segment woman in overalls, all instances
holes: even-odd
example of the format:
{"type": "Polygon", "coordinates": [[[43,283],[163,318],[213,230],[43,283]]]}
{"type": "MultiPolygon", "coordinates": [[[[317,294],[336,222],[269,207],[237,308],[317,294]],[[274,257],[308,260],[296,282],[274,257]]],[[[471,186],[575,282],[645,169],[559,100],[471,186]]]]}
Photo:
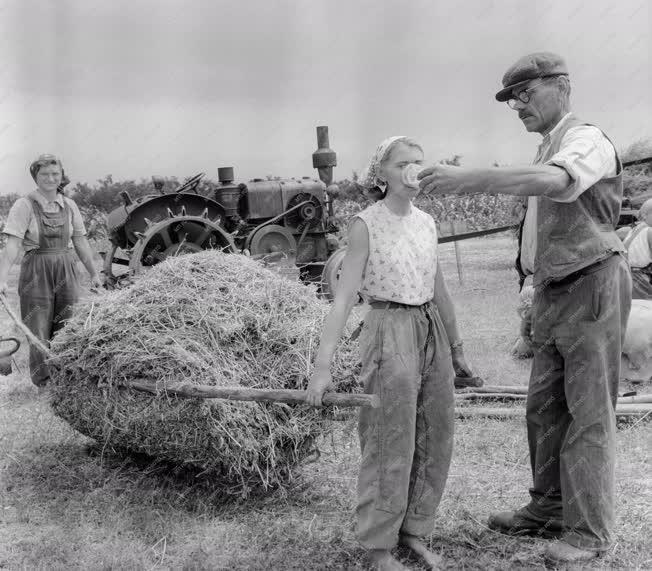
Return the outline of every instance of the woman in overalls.
{"type": "MultiPolygon", "coordinates": [[[[76,203],[59,190],[63,175],[63,168],[60,160],[52,155],[41,155],[30,165],[30,173],[37,185],[37,189],[16,201],[10,210],[3,232],[8,239],[0,265],[0,294],[6,294],[8,275],[21,250],[25,251],[21,266],[18,287],[22,320],[35,335],[47,344],[57,330],[70,315],[73,304],[77,302],[79,293],[79,281],[75,258],[72,253],[73,247],[89,273],[92,287],[101,287],[101,281],[93,263],[91,249],[85,236],[86,232],[82,218],[76,203]]],[[[32,382],[40,388],[47,384],[49,373],[42,352],[30,345],[29,365],[32,382]]]]}
{"type": "Polygon", "coordinates": [[[454,410],[454,374],[471,375],[463,354],[452,301],[444,283],[437,257],[437,233],[433,217],[413,206],[412,201],[419,192],[418,182],[405,177],[405,169],[415,169],[423,162],[423,151],[417,143],[407,137],[391,137],[379,146],[361,182],[382,199],[355,216],[349,225],[347,249],[334,302],[324,325],[314,371],[308,386],[308,402],[319,407],[324,391],[331,387],[330,366],[335,349],[359,291],[372,306],[365,318],[359,341],[365,392],[378,395],[381,403],[379,409],[361,408],[359,420],[361,460],[358,482],[357,523],[356,536],[378,569],[404,569],[390,552],[398,543],[408,546],[434,567],[440,562],[437,555],[429,551],[419,538],[433,532],[435,514],[445,485],[452,453],[454,410]]]}

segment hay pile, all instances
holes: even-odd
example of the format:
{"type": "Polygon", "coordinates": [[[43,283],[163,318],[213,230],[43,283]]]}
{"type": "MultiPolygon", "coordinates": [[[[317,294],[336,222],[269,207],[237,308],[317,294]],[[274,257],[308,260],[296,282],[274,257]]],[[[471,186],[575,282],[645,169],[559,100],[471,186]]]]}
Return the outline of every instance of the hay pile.
{"type": "MultiPolygon", "coordinates": [[[[174,258],[157,265],[128,289],[111,292],[77,307],[73,317],[53,340],[52,405],[55,413],[80,432],[98,441],[106,451],[143,453],[178,466],[191,466],[207,473],[228,492],[246,495],[250,487],[283,485],[292,476],[292,468],[312,451],[314,438],[327,432],[331,423],[321,410],[305,406],[202,399],[184,399],[163,395],[156,397],[119,386],[126,379],[247,387],[305,389],[329,304],[316,298],[314,289],[288,280],[244,256],[208,251],[174,258]]],[[[354,375],[358,352],[346,336],[336,355],[333,372],[338,391],[356,391],[354,375]]]]}

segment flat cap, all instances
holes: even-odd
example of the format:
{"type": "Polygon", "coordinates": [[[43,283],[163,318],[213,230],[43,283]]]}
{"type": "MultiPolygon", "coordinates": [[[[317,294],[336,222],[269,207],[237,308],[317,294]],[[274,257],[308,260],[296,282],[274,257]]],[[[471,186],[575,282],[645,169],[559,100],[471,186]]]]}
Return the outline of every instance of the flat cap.
{"type": "Polygon", "coordinates": [[[568,70],[565,62],[560,55],[550,52],[536,52],[522,57],[515,62],[505,73],[502,80],[503,88],[496,95],[496,100],[503,102],[509,100],[512,96],[512,90],[515,88],[525,84],[533,79],[559,75],[568,75],[568,70]]]}

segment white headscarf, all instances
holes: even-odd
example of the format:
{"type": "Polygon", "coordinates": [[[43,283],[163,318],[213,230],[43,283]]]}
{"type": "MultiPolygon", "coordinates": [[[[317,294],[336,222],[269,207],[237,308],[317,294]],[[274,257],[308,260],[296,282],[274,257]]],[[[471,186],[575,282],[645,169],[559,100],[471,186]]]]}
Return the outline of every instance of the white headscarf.
{"type": "Polygon", "coordinates": [[[394,136],[386,139],[380,143],[366,168],[361,173],[357,183],[368,190],[377,187],[385,194],[387,183],[378,178],[381,164],[386,157],[391,149],[398,141],[409,139],[405,136],[394,136]]]}

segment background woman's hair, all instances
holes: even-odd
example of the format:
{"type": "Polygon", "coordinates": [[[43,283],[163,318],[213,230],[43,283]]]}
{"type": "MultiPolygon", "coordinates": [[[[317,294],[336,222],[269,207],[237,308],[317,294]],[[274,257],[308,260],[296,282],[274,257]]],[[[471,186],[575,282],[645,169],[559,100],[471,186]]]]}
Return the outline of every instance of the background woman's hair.
{"type": "Polygon", "coordinates": [[[52,155],[42,155],[32,162],[29,168],[30,173],[34,181],[36,182],[36,178],[38,173],[40,169],[46,166],[56,165],[60,168],[63,179],[64,172],[63,167],[61,161],[52,155]]]}

